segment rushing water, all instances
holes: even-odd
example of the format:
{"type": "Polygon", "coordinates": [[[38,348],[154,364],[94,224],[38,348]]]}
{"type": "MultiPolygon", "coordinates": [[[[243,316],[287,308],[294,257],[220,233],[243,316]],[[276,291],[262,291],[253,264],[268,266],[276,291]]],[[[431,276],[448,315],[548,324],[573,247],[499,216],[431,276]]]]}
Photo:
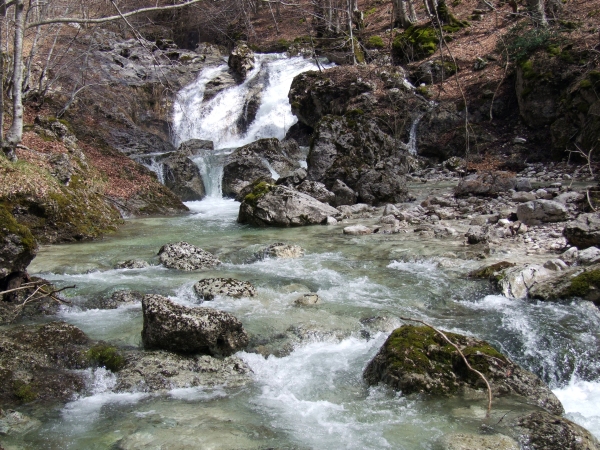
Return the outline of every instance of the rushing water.
{"type": "MultiPolygon", "coordinates": [[[[239,203],[219,197],[219,162],[226,149],[200,161],[212,186],[205,201],[187,203],[191,213],[177,217],[132,219],[117,233],[100,241],[42,248],[29,270],[60,285],[78,285],[69,293],[74,306],[61,309],[60,318],[81,328],[93,339],[101,339],[119,346],[139,347],[142,324],[141,306],[135,305],[112,310],[89,309],[89,300],[124,288],[162,294],[186,306],[199,305],[192,289],[193,283],[208,276],[233,277],[252,282],[257,288],[257,297],[240,299],[218,298],[203,305],[229,311],[240,319],[251,336],[251,350],[237,353],[252,369],[252,383],[238,389],[223,385],[211,388],[175,389],[165,394],[113,391],[116,376],[102,369],[87,372],[90,392],[59,409],[45,410],[32,407],[23,411],[42,420],[42,427],[4,444],[34,449],[142,449],[241,449],[278,448],[313,449],[434,449],[438,440],[447,433],[479,432],[485,407],[484,401],[435,400],[404,396],[381,387],[367,387],[362,380],[362,372],[392,329],[400,325],[399,315],[424,319],[441,328],[486,339],[517,362],[545,379],[564,403],[568,417],[600,436],[600,313],[590,302],[576,301],[549,303],[509,299],[490,293],[487,283],[464,278],[464,274],[478,264],[452,257],[458,244],[412,234],[348,236],[341,233],[346,224],[285,229],[258,229],[236,224],[239,203]],[[163,243],[185,240],[215,254],[224,263],[216,269],[199,272],[182,272],[159,267],[156,253],[163,243]],[[295,243],[305,248],[305,257],[294,259],[252,261],[251,256],[262,247],[273,242],[295,243]],[[317,292],[323,303],[312,307],[295,307],[294,300],[304,292],[317,292]],[[148,260],[152,265],[145,269],[113,269],[116,263],[132,258],[148,260]]],[[[495,418],[528,407],[519,399],[496,399],[495,418]]]]}

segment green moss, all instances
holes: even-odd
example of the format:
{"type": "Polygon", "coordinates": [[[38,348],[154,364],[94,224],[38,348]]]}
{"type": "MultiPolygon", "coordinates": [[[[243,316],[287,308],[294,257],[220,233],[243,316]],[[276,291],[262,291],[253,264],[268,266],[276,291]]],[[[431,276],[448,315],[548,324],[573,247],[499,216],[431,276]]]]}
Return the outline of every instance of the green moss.
{"type": "Polygon", "coordinates": [[[394,55],[404,60],[414,60],[424,58],[433,55],[437,50],[439,39],[437,31],[432,26],[411,26],[394,39],[392,47],[394,55]]]}
{"type": "Polygon", "coordinates": [[[366,43],[366,47],[368,48],[375,49],[381,49],[385,47],[384,41],[383,40],[381,36],[374,35],[376,36],[370,36],[366,43]]]}
{"type": "Polygon", "coordinates": [[[264,181],[260,181],[254,185],[252,191],[244,197],[244,202],[251,204],[252,206],[256,206],[259,199],[261,198],[273,189],[274,186],[264,181]]]}
{"type": "Polygon", "coordinates": [[[94,346],[85,353],[85,359],[89,364],[104,367],[112,372],[116,372],[123,368],[125,364],[125,359],[116,347],[102,343],[94,346]]]}
{"type": "Polygon", "coordinates": [[[587,88],[591,88],[593,85],[591,81],[587,79],[585,79],[580,82],[579,87],[584,89],[587,88]]]}
{"type": "Polygon", "coordinates": [[[21,243],[25,249],[30,252],[33,252],[37,246],[37,244],[31,232],[28,227],[19,224],[11,213],[4,206],[0,204],[0,240],[4,240],[3,237],[10,235],[16,235],[20,237],[21,243]]]}
{"type": "Polygon", "coordinates": [[[478,270],[472,272],[467,275],[471,278],[475,278],[488,279],[492,281],[500,281],[503,277],[502,273],[504,269],[515,266],[516,264],[505,261],[499,262],[478,270]]]}
{"type": "Polygon", "coordinates": [[[600,289],[600,270],[590,270],[592,271],[585,272],[577,276],[572,279],[570,285],[566,290],[564,296],[567,297],[578,297],[585,298],[592,289],[600,289]]]}
{"type": "Polygon", "coordinates": [[[373,14],[377,11],[377,9],[376,7],[372,7],[364,12],[364,16],[367,17],[373,14]]]}
{"type": "Polygon", "coordinates": [[[416,92],[426,98],[430,98],[430,94],[428,88],[425,86],[420,86],[416,88],[416,92]]]}
{"type": "Polygon", "coordinates": [[[39,394],[36,390],[32,385],[19,380],[14,383],[13,388],[14,395],[23,403],[29,403],[37,399],[39,394]]]}

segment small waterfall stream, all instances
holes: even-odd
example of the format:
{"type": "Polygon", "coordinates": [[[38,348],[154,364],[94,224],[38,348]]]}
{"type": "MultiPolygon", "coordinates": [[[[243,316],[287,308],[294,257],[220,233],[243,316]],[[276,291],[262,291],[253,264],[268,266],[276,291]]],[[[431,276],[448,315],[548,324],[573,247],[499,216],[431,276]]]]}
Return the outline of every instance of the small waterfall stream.
{"type": "MultiPolygon", "coordinates": [[[[73,306],[61,308],[59,318],[79,327],[91,337],[125,347],[139,347],[143,319],[140,305],[126,305],[114,310],[90,309],[88,301],[124,289],[163,294],[183,305],[199,305],[192,286],[201,278],[229,277],[250,281],[257,289],[257,297],[237,299],[219,297],[202,305],[230,312],[240,319],[251,337],[253,350],[236,354],[252,369],[252,383],[238,388],[222,385],[199,388],[167,389],[167,393],[114,392],[115,377],[100,370],[90,373],[90,394],[73,400],[60,410],[40,411],[41,427],[20,437],[8,437],[7,448],[204,448],[227,449],[254,448],[349,449],[436,449],[441,437],[453,433],[480,434],[484,404],[479,400],[431,400],[404,396],[381,387],[366,387],[361,374],[393,328],[400,326],[399,316],[419,317],[445,330],[485,338],[519,364],[543,377],[565,404],[567,416],[600,436],[600,311],[588,301],[548,303],[508,299],[491,293],[483,282],[463,276],[479,263],[444,256],[457,250],[452,242],[404,233],[350,238],[342,233],[341,226],[280,229],[249,228],[236,223],[239,203],[221,198],[222,161],[234,148],[261,137],[281,137],[294,122],[286,102],[292,76],[313,66],[310,61],[273,55],[261,56],[247,83],[226,89],[205,103],[203,97],[208,82],[226,71],[226,65],[204,69],[197,81],[180,92],[175,109],[175,145],[191,138],[213,139],[216,149],[194,157],[206,183],[207,199],[186,203],[192,212],[184,216],[134,219],[116,233],[100,241],[43,247],[29,270],[59,286],[78,285],[70,293],[73,306]],[[157,264],[156,252],[164,243],[185,240],[215,254],[224,263],[216,269],[199,272],[168,270],[157,264]],[[255,78],[266,79],[263,99],[253,123],[241,134],[234,126],[243,110],[243,99],[255,78]],[[248,262],[255,251],[273,242],[289,242],[305,248],[305,257],[248,262]],[[323,304],[298,308],[293,300],[308,291],[317,293],[323,304]],[[147,260],[152,266],[142,269],[114,269],[115,263],[133,258],[147,260]]],[[[493,406],[501,414],[528,407],[521,402],[498,399],[493,406]]],[[[418,119],[414,119],[409,144],[415,147],[418,119]]]]}

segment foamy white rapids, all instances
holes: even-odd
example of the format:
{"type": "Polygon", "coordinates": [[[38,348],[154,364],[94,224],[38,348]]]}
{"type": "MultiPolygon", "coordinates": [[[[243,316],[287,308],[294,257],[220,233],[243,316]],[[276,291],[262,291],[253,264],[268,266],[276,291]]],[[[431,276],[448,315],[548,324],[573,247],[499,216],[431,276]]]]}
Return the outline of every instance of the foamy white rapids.
{"type": "Polygon", "coordinates": [[[192,201],[184,203],[197,218],[207,221],[228,223],[235,222],[238,216],[240,203],[232,199],[226,199],[218,197],[207,197],[200,201],[192,201]]]}
{"type": "Polygon", "coordinates": [[[552,390],[562,403],[565,409],[566,417],[587,429],[600,439],[600,381],[593,382],[585,381],[573,378],[567,386],[552,390]]]}
{"type": "Polygon", "coordinates": [[[294,77],[305,71],[318,69],[313,61],[298,57],[290,58],[281,54],[257,54],[255,60],[255,68],[249,72],[246,79],[243,83],[224,90],[208,101],[204,102],[204,94],[207,82],[228,70],[226,65],[204,69],[196,81],[180,91],[175,102],[173,116],[175,146],[192,138],[212,140],[216,149],[229,148],[236,148],[261,138],[269,138],[274,137],[282,139],[289,128],[297,122],[297,118],[291,113],[291,107],[287,96],[294,77]],[[236,123],[245,114],[244,107],[246,97],[252,86],[258,84],[264,84],[260,105],[255,119],[243,135],[238,135],[236,123]]]}

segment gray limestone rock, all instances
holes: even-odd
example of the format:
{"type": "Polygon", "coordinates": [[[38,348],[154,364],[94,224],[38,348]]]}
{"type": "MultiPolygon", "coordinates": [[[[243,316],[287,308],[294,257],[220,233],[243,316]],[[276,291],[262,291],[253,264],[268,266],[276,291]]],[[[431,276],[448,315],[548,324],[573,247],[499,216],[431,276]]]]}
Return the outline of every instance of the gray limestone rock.
{"type": "Polygon", "coordinates": [[[178,353],[191,354],[206,354],[216,356],[228,356],[246,347],[248,343],[248,336],[240,321],[229,313],[208,308],[189,308],[175,303],[165,297],[157,295],[146,295],[142,301],[143,319],[142,342],[145,349],[153,350],[162,349],[178,353]]]}
{"type": "Polygon", "coordinates": [[[158,254],[160,262],[166,267],[187,271],[202,269],[212,268],[222,263],[213,255],[200,248],[186,242],[179,242],[166,244],[159,250],[158,254]]]}
{"type": "Polygon", "coordinates": [[[600,214],[596,213],[590,213],[588,214],[582,214],[574,220],[567,223],[563,233],[569,244],[582,249],[593,246],[600,245],[600,214]]]}
{"type": "Polygon", "coordinates": [[[256,289],[252,284],[246,281],[237,280],[232,278],[206,278],[195,283],[193,288],[198,297],[204,300],[212,300],[219,295],[237,298],[244,297],[252,297],[256,295],[256,289]]]}
{"type": "Polygon", "coordinates": [[[518,220],[528,225],[535,225],[547,222],[557,222],[566,220],[568,217],[568,210],[564,205],[558,202],[550,200],[535,200],[518,205],[517,210],[518,220]]]}

